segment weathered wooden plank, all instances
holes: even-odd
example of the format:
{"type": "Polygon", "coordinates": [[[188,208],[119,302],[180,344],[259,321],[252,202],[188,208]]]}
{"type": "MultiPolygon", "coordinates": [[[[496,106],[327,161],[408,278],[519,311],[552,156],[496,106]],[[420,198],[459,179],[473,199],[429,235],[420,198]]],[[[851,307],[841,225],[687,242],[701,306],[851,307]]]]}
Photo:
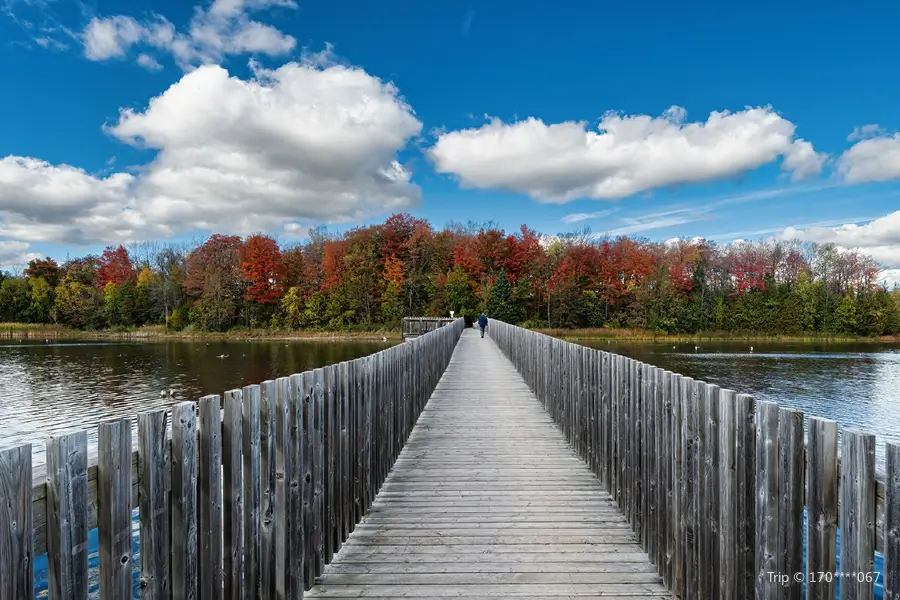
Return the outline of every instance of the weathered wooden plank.
{"type": "Polygon", "coordinates": [[[634,524],[634,530],[644,549],[647,547],[642,543],[645,539],[645,499],[644,476],[643,427],[643,372],[639,361],[632,361],[631,374],[632,386],[631,390],[632,424],[633,429],[632,440],[632,512],[634,524]]]}
{"type": "Polygon", "coordinates": [[[291,596],[291,569],[293,565],[293,547],[292,543],[294,523],[291,508],[291,474],[295,457],[293,449],[290,425],[292,404],[289,376],[276,379],[274,388],[275,400],[275,410],[270,435],[274,440],[275,488],[274,509],[274,530],[275,544],[273,560],[273,598],[284,600],[291,596]]]}
{"type": "Polygon", "coordinates": [[[700,597],[700,570],[699,539],[701,532],[698,501],[700,497],[700,456],[701,452],[700,439],[700,430],[701,416],[699,391],[702,383],[689,378],[682,378],[683,392],[682,489],[681,500],[682,504],[681,521],[683,552],[683,576],[682,599],[688,600],[700,597]]]}
{"type": "Polygon", "coordinates": [[[289,598],[298,599],[303,597],[303,592],[312,584],[306,581],[305,564],[306,538],[305,511],[306,490],[307,486],[305,454],[306,450],[306,432],[304,428],[305,380],[303,374],[295,374],[281,385],[286,386],[284,400],[288,405],[282,412],[286,421],[284,430],[285,442],[289,447],[285,451],[285,477],[289,480],[288,490],[287,517],[289,523],[282,532],[287,540],[286,565],[288,581],[284,587],[289,598]]]}
{"type": "Polygon", "coordinates": [[[335,551],[337,527],[336,487],[335,470],[336,463],[335,404],[335,378],[333,366],[326,366],[323,370],[324,392],[324,399],[323,444],[324,450],[323,523],[323,564],[329,564],[335,551]]]}
{"type": "Polygon", "coordinates": [[[199,551],[199,598],[217,598],[221,595],[224,582],[222,537],[223,533],[223,525],[222,452],[221,399],[219,395],[207,395],[199,399],[200,426],[199,431],[199,488],[198,511],[199,551]]]}
{"type": "Polygon", "coordinates": [[[702,452],[702,480],[703,494],[701,501],[703,519],[700,524],[703,529],[701,553],[701,578],[702,582],[701,598],[714,599],[720,598],[720,583],[718,570],[720,562],[720,545],[719,541],[720,519],[720,444],[719,440],[720,430],[720,387],[706,383],[703,387],[704,418],[704,432],[702,452]]]}
{"type": "Polygon", "coordinates": [[[723,600],[741,600],[738,595],[737,574],[738,537],[736,516],[737,502],[737,476],[736,461],[744,458],[736,455],[736,393],[732,390],[725,389],[720,391],[718,419],[718,432],[719,524],[719,564],[712,563],[711,567],[717,570],[719,598],[723,600]]]}
{"type": "Polygon", "coordinates": [[[224,594],[225,600],[241,600],[243,591],[243,582],[242,578],[244,547],[242,520],[243,511],[242,448],[243,427],[242,412],[242,390],[230,390],[225,392],[222,430],[223,482],[223,526],[224,594]]]}
{"type": "Polygon", "coordinates": [[[304,588],[309,590],[315,577],[315,553],[314,494],[315,487],[314,474],[314,411],[315,384],[312,372],[305,372],[299,375],[299,402],[302,409],[302,429],[300,459],[303,484],[303,505],[302,509],[304,533],[303,537],[304,545],[303,555],[304,575],[304,588]]]}
{"type": "Polygon", "coordinates": [[[261,552],[261,454],[260,450],[261,438],[260,408],[261,404],[261,389],[257,384],[243,387],[242,394],[242,419],[243,527],[244,553],[243,564],[243,596],[245,600],[260,600],[261,594],[260,556],[261,552]]]}
{"type": "MultiPolygon", "coordinates": [[[[46,442],[46,454],[48,478],[48,542],[47,546],[48,590],[50,599],[87,599],[88,585],[87,471],[88,465],[87,434],[84,430],[60,436],[52,436],[46,442]]],[[[0,569],[6,569],[6,563],[0,563],[0,569]]]]}
{"type": "Polygon", "coordinates": [[[614,401],[615,453],[615,498],[620,509],[626,511],[625,497],[627,493],[627,483],[624,478],[627,456],[627,448],[625,443],[627,430],[627,425],[625,407],[625,401],[627,397],[626,374],[625,367],[627,363],[625,357],[618,356],[614,358],[614,374],[615,382],[614,401]]]}
{"type": "Polygon", "coordinates": [[[266,598],[274,598],[275,594],[275,518],[274,514],[275,508],[276,463],[275,458],[275,420],[277,389],[275,380],[268,380],[261,383],[260,420],[260,496],[261,500],[260,519],[260,543],[259,566],[261,581],[261,597],[266,598]]]}
{"type": "Polygon", "coordinates": [[[32,447],[30,443],[16,447],[0,450],[0,566],[0,598],[12,600],[32,600],[34,594],[33,587],[32,516],[32,447]]]}
{"type": "Polygon", "coordinates": [[[886,459],[885,463],[886,471],[885,519],[884,566],[884,600],[900,600],[900,444],[892,443],[886,443],[885,451],[886,459]]]}
{"type": "Polygon", "coordinates": [[[169,571],[170,529],[168,498],[169,459],[167,437],[167,412],[163,409],[139,413],[137,419],[140,461],[137,472],[139,480],[140,550],[141,563],[140,568],[141,600],[168,600],[171,588],[169,571]]]}
{"type": "Polygon", "coordinates": [[[325,425],[324,421],[325,395],[325,368],[314,369],[313,375],[315,383],[313,444],[314,444],[314,501],[313,510],[314,516],[315,576],[320,576],[325,566],[324,541],[326,534],[325,511],[325,482],[327,466],[325,462],[325,425]]]}
{"type": "Polygon", "coordinates": [[[601,356],[601,402],[600,413],[601,425],[600,429],[601,479],[607,492],[614,496],[612,480],[612,454],[611,450],[612,436],[611,407],[612,378],[611,357],[609,353],[603,352],[601,356]]]}
{"type": "Polygon", "coordinates": [[[670,380],[672,399],[672,434],[671,438],[672,446],[672,500],[670,505],[672,510],[669,527],[672,547],[672,570],[670,590],[679,595],[683,593],[684,579],[683,517],[684,506],[683,495],[684,467],[683,461],[685,430],[684,419],[685,391],[684,376],[673,374],[670,380]]]}
{"type": "Polygon", "coordinates": [[[875,436],[846,428],[842,433],[841,448],[840,495],[840,513],[841,541],[840,559],[841,571],[845,573],[864,574],[863,576],[843,578],[840,582],[840,600],[874,600],[874,578],[864,576],[874,573],[875,515],[875,436]]]}
{"type": "Polygon", "coordinates": [[[339,401],[338,401],[340,417],[339,438],[339,453],[340,509],[340,540],[341,546],[348,537],[352,529],[351,520],[351,497],[350,464],[351,417],[349,399],[349,362],[341,362],[338,369],[339,401]]]}
{"type": "MultiPolygon", "coordinates": [[[[589,374],[590,415],[590,443],[591,469],[595,476],[600,478],[601,474],[600,459],[601,461],[600,444],[600,389],[601,385],[600,378],[600,364],[601,356],[599,351],[591,349],[587,367],[589,374]]],[[[529,345],[535,355],[534,361],[536,364],[537,354],[540,349],[539,340],[529,345]]],[[[536,375],[536,366],[532,366],[535,371],[532,376],[536,375]]]]}
{"type": "Polygon", "coordinates": [[[375,416],[374,399],[369,387],[369,372],[372,367],[374,359],[370,357],[365,357],[361,361],[354,363],[356,372],[355,383],[355,402],[357,406],[357,422],[360,428],[358,439],[360,450],[356,456],[357,488],[356,500],[357,504],[355,522],[358,522],[371,505],[374,497],[374,460],[375,416]]]}
{"type": "Polygon", "coordinates": [[[778,540],[779,536],[778,509],[779,502],[778,467],[778,405],[770,402],[758,402],[756,412],[757,432],[756,489],[756,532],[757,547],[756,568],[756,600],[777,600],[780,587],[771,577],[770,573],[778,573],[778,540]]]}
{"type": "MultiPolygon", "coordinates": [[[[838,500],[837,455],[838,427],[835,421],[810,416],[808,423],[809,435],[808,450],[808,464],[806,490],[807,518],[807,573],[832,574],[836,572],[836,537],[838,500]]],[[[807,600],[834,600],[836,592],[836,579],[831,575],[827,577],[815,576],[807,579],[807,600]]]]}
{"type": "Polygon", "coordinates": [[[171,579],[173,598],[198,598],[199,581],[198,576],[198,533],[197,494],[198,460],[196,407],[193,402],[182,402],[173,407],[172,416],[171,504],[172,544],[171,558],[172,562],[171,579]]]}
{"type": "Polygon", "coordinates": [[[660,514],[661,518],[659,535],[660,553],[659,567],[658,572],[662,577],[667,588],[672,589],[672,580],[673,548],[672,521],[674,517],[673,474],[673,400],[671,380],[672,373],[660,370],[659,393],[660,418],[661,433],[659,443],[661,479],[660,486],[660,514]]]}
{"type": "Polygon", "coordinates": [[[100,575],[100,600],[110,600],[131,597],[132,589],[131,482],[131,446],[132,440],[130,419],[125,418],[102,421],[98,427],[98,524],[100,575]]]}
{"type": "Polygon", "coordinates": [[[736,504],[735,508],[737,533],[737,567],[735,573],[739,598],[754,598],[757,573],[756,568],[756,553],[757,549],[756,534],[756,464],[757,448],[755,403],[751,395],[737,394],[735,409],[736,469],[736,504]]]}
{"type": "Polygon", "coordinates": [[[802,600],[802,582],[792,575],[803,571],[803,520],[805,471],[803,412],[780,407],[778,418],[778,537],[777,564],[778,572],[791,575],[789,582],[781,587],[778,597],[784,600],[802,600]]]}
{"type": "Polygon", "coordinates": [[[643,396],[644,408],[644,474],[643,483],[645,491],[645,501],[644,505],[645,523],[644,547],[653,563],[658,565],[659,559],[657,552],[657,536],[659,528],[658,503],[659,469],[658,465],[660,436],[657,427],[656,369],[648,365],[643,365],[644,373],[644,392],[643,396]]]}

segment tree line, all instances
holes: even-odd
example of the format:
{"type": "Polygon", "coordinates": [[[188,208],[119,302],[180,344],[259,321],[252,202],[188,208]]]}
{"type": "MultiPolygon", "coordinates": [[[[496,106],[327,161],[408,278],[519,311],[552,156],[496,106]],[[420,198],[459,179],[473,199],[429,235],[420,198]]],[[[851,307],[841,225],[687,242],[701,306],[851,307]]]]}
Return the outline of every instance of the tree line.
{"type": "Polygon", "coordinates": [[[403,316],[474,316],[483,310],[491,317],[531,327],[572,328],[630,328],[663,333],[734,332],[785,334],[821,333],[869,336],[900,334],[900,293],[878,281],[879,266],[867,255],[829,245],[784,241],[753,242],[719,245],[703,239],[662,243],[627,237],[601,239],[586,232],[545,238],[525,226],[511,234],[492,224],[455,224],[438,231],[425,220],[398,213],[380,224],[356,228],[338,236],[316,227],[304,243],[284,247],[267,235],[238,236],[214,234],[200,244],[180,245],[148,242],[108,248],[101,254],[69,259],[60,264],[50,258],[32,260],[21,274],[0,273],[0,321],[57,324],[80,329],[128,328],[157,323],[171,330],[227,331],[236,328],[265,328],[335,330],[397,328],[403,316]]]}

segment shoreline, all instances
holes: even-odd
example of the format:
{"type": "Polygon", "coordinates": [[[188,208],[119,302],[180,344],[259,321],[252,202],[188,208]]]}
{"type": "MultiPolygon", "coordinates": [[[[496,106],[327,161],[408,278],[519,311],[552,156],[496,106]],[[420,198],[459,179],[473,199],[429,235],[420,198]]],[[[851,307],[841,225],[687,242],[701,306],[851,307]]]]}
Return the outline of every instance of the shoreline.
{"type": "Polygon", "coordinates": [[[593,328],[585,329],[550,329],[543,328],[534,330],[540,333],[567,340],[607,340],[668,343],[691,342],[734,342],[809,343],[900,343],[900,336],[868,337],[817,333],[797,334],[770,334],[747,332],[700,332],[693,334],[670,334],[639,330],[593,328]]]}
{"type": "Polygon", "coordinates": [[[299,340],[338,341],[381,341],[386,338],[390,341],[402,341],[401,333],[396,330],[348,331],[328,331],[249,329],[225,332],[175,331],[167,331],[158,326],[147,327],[131,330],[79,330],[47,325],[0,324],[0,339],[19,339],[38,340],[42,339],[65,340],[139,340],[154,341],[171,340],[240,341],[276,341],[299,340]]]}
{"type": "MultiPolygon", "coordinates": [[[[0,323],[0,339],[109,340],[136,340],[159,341],[163,340],[268,341],[304,340],[331,341],[380,341],[385,338],[392,342],[402,342],[402,333],[395,329],[376,329],[364,331],[282,330],[260,329],[241,329],[225,332],[181,331],[167,331],[161,326],[149,326],[128,330],[80,330],[45,324],[0,323]]],[[[816,333],[798,334],[771,334],[748,332],[720,332],[710,331],[691,334],[668,334],[643,330],[603,328],[561,329],[535,328],[536,332],[567,340],[592,340],[661,343],[700,342],[817,343],[900,343],[900,336],[867,337],[816,333]]]]}

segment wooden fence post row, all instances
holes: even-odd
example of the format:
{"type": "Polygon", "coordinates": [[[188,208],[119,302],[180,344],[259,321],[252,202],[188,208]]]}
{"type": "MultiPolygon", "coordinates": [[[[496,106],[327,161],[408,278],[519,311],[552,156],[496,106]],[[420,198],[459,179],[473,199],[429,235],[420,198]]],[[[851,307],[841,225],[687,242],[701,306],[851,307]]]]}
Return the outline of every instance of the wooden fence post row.
{"type": "Polygon", "coordinates": [[[46,481],[33,482],[31,444],[0,450],[0,599],[32,600],[34,596],[33,558],[47,552],[49,598],[86,600],[89,591],[88,531],[98,528],[100,599],[132,598],[137,588],[142,600],[166,600],[170,598],[267,600],[271,598],[302,598],[366,513],[448,363],[465,324],[461,318],[404,343],[369,356],[216,395],[137,415],[136,449],[130,418],[101,421],[98,430],[98,462],[89,466],[87,434],[84,430],[47,439],[46,481]],[[132,508],[138,508],[140,565],[133,565],[132,508]]]}
{"type": "Polygon", "coordinates": [[[815,417],[808,418],[808,442],[804,438],[804,414],[647,365],[626,357],[577,345],[494,320],[489,334],[522,375],[574,449],[590,467],[623,512],[666,587],[680,600],[802,600],[816,600],[834,600],[838,586],[841,600],[869,600],[874,598],[876,549],[884,553],[884,571],[876,576],[883,587],[885,600],[900,600],[900,444],[886,443],[886,479],[883,485],[875,477],[875,436],[843,429],[839,455],[837,422],[815,417]],[[835,578],[839,556],[841,573],[856,576],[835,578]],[[837,526],[842,541],[837,547],[837,526]]]}

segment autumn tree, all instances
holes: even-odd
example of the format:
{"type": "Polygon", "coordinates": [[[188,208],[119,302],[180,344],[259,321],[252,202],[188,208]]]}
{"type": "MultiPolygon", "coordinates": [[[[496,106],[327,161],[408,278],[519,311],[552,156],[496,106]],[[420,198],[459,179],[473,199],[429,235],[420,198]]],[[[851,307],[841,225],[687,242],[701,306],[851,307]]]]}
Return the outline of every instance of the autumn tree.
{"type": "Polygon", "coordinates": [[[277,243],[273,238],[263,235],[253,235],[245,241],[241,266],[243,280],[246,284],[244,299],[249,302],[269,305],[276,304],[282,295],[285,272],[285,267],[280,249],[277,243]]]}
{"type": "Polygon", "coordinates": [[[190,321],[205,329],[221,331],[231,326],[236,316],[242,296],[241,258],[243,250],[243,242],[240,237],[214,234],[203,244],[190,253],[187,260],[187,273],[184,283],[185,289],[195,300],[190,313],[190,321]]]}
{"type": "Polygon", "coordinates": [[[23,274],[27,280],[42,278],[52,288],[58,285],[60,277],[60,268],[56,261],[51,258],[47,257],[44,259],[32,259],[29,263],[23,274]]]}
{"type": "Polygon", "coordinates": [[[117,286],[121,285],[126,282],[135,282],[137,277],[134,267],[127,250],[121,244],[115,248],[110,246],[106,248],[100,257],[95,279],[95,283],[100,290],[105,289],[106,285],[111,283],[117,286]]]}
{"type": "Polygon", "coordinates": [[[283,249],[269,235],[239,236],[215,234],[195,246],[151,242],[106,248],[102,255],[67,259],[61,266],[49,258],[31,261],[22,276],[0,273],[0,315],[6,319],[92,328],[162,323],[177,330],[187,326],[220,331],[239,325],[334,329],[392,327],[405,315],[445,316],[451,311],[471,319],[484,308],[505,321],[558,327],[629,327],[676,333],[692,333],[710,329],[767,333],[821,332],[874,336],[900,332],[900,291],[888,291],[879,279],[879,266],[868,255],[826,244],[791,241],[743,242],[717,245],[701,239],[656,242],[628,237],[601,240],[587,229],[546,239],[524,226],[509,234],[495,223],[452,224],[437,231],[425,220],[399,213],[379,224],[354,228],[339,235],[321,227],[310,230],[307,239],[283,249]]]}

